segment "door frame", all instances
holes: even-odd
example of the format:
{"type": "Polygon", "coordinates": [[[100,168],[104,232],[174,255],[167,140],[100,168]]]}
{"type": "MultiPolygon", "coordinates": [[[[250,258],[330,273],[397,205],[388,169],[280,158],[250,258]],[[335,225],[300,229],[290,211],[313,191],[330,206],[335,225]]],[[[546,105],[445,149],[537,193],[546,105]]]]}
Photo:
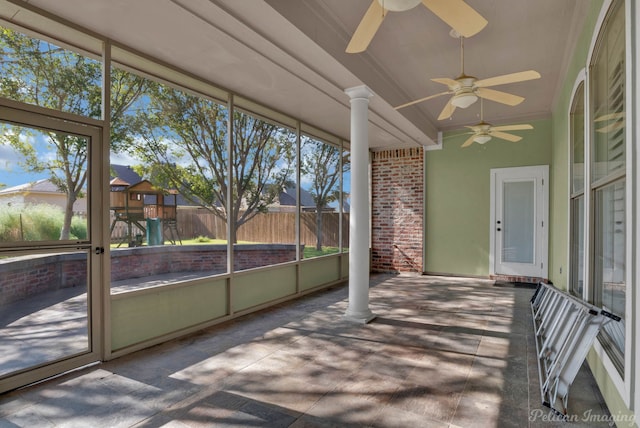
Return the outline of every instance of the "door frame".
{"type": "Polygon", "coordinates": [[[499,265],[499,261],[496,259],[497,241],[496,220],[497,194],[497,186],[500,181],[498,175],[502,175],[511,176],[515,178],[537,177],[541,177],[541,182],[536,182],[536,198],[539,198],[539,203],[536,204],[536,212],[537,221],[539,225],[536,229],[536,242],[541,245],[536,245],[536,264],[539,260],[542,264],[539,275],[534,276],[539,278],[548,279],[548,249],[549,241],[548,237],[549,197],[549,165],[532,166],[503,168],[494,168],[490,169],[490,213],[489,232],[490,240],[489,263],[489,271],[490,275],[496,275],[519,276],[531,277],[531,275],[521,274],[511,274],[497,273],[496,269],[499,265]]]}
{"type": "Polygon", "coordinates": [[[5,122],[40,129],[47,129],[87,137],[90,142],[87,164],[89,175],[87,182],[89,197],[87,201],[87,217],[89,221],[89,239],[85,242],[66,242],[44,241],[30,245],[21,245],[11,250],[18,254],[31,251],[35,253],[50,250],[56,251],[75,250],[87,251],[88,258],[87,293],[87,329],[89,350],[26,368],[0,378],[0,393],[39,381],[102,360],[104,352],[104,288],[103,284],[104,266],[104,222],[103,161],[103,138],[104,130],[100,121],[64,112],[53,111],[39,106],[28,105],[5,99],[0,99],[0,118],[5,122]]]}

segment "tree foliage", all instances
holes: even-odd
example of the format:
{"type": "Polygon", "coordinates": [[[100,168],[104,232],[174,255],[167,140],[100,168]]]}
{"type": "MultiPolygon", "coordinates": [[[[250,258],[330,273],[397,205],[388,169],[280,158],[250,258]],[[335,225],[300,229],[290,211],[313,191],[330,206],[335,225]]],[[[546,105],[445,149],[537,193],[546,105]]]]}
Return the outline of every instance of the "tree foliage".
{"type": "MultiPolygon", "coordinates": [[[[99,61],[56,46],[48,42],[29,37],[7,28],[0,27],[0,96],[26,103],[92,118],[100,118],[102,114],[102,66],[99,61]]],[[[47,172],[51,181],[67,196],[65,216],[59,239],[69,239],[74,202],[80,197],[87,184],[88,156],[89,147],[85,138],[53,131],[42,134],[14,126],[12,132],[3,132],[1,143],[12,146],[22,157],[21,167],[28,172],[47,172]],[[44,158],[35,148],[35,137],[44,135],[50,154],[44,158]]],[[[122,123],[123,111],[140,96],[144,88],[144,80],[133,75],[114,72],[112,94],[112,141],[124,141],[127,137],[126,126],[122,123]]]]}
{"type": "Polygon", "coordinates": [[[203,206],[227,222],[232,219],[236,230],[256,215],[266,211],[269,204],[274,202],[288,181],[292,171],[294,150],[291,142],[291,135],[278,126],[238,111],[233,114],[232,176],[233,180],[229,187],[229,153],[227,148],[229,133],[229,114],[226,107],[204,98],[186,93],[160,84],[150,83],[147,91],[148,105],[137,113],[131,131],[138,135],[129,152],[143,162],[143,174],[157,185],[174,188],[185,198],[195,204],[203,206]],[[229,191],[231,187],[230,206],[226,202],[229,191]]]}

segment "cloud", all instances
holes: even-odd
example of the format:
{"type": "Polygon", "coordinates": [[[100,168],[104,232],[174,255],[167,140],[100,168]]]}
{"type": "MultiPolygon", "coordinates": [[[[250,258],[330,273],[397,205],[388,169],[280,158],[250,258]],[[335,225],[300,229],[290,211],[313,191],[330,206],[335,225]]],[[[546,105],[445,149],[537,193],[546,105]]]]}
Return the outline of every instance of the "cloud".
{"type": "Polygon", "coordinates": [[[132,156],[126,153],[118,153],[111,151],[110,154],[110,163],[118,165],[126,165],[130,166],[139,164],[140,162],[132,156]]]}
{"type": "Polygon", "coordinates": [[[23,160],[23,156],[10,146],[4,145],[0,145],[0,170],[5,171],[9,171],[18,166],[17,163],[23,160]]]}

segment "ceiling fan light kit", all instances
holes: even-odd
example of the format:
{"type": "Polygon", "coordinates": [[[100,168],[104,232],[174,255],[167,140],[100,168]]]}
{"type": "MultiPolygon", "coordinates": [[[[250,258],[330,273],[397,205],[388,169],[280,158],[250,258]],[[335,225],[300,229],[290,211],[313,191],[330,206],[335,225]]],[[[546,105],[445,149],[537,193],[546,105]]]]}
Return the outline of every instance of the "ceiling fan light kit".
{"type": "MultiPolygon", "coordinates": [[[[431,80],[437,83],[447,86],[447,91],[408,102],[395,107],[396,110],[416,104],[434,98],[444,95],[451,95],[451,97],[440,113],[437,119],[442,120],[449,119],[453,114],[456,108],[467,108],[477,101],[478,98],[482,99],[486,99],[506,105],[513,106],[520,104],[525,98],[516,95],[492,89],[488,87],[526,81],[541,78],[540,74],[536,71],[530,70],[507,74],[478,80],[476,77],[470,76],[465,74],[464,65],[464,36],[460,36],[460,53],[461,73],[456,79],[448,78],[432,78],[431,80]]],[[[451,35],[457,34],[452,31],[451,35]]]]}
{"type": "Polygon", "coordinates": [[[487,134],[481,134],[474,136],[473,141],[474,141],[480,144],[484,144],[490,141],[491,140],[491,136],[487,134]]]}
{"type": "Polygon", "coordinates": [[[390,11],[399,12],[405,11],[414,8],[421,3],[421,0],[377,0],[380,5],[385,9],[390,11]]]}
{"type": "Polygon", "coordinates": [[[466,108],[470,106],[477,101],[478,98],[476,94],[471,91],[466,92],[462,92],[454,95],[450,103],[457,108],[466,108]]]}

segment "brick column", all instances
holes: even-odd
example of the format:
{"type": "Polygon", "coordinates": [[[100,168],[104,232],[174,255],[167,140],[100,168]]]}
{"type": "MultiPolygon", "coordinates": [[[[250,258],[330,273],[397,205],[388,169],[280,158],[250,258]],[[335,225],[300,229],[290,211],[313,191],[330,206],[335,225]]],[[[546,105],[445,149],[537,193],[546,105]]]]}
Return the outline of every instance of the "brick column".
{"type": "Polygon", "coordinates": [[[423,251],[424,205],[424,149],[416,147],[374,152],[372,156],[372,250],[371,271],[376,272],[409,272],[420,273],[424,270],[423,251]]]}

